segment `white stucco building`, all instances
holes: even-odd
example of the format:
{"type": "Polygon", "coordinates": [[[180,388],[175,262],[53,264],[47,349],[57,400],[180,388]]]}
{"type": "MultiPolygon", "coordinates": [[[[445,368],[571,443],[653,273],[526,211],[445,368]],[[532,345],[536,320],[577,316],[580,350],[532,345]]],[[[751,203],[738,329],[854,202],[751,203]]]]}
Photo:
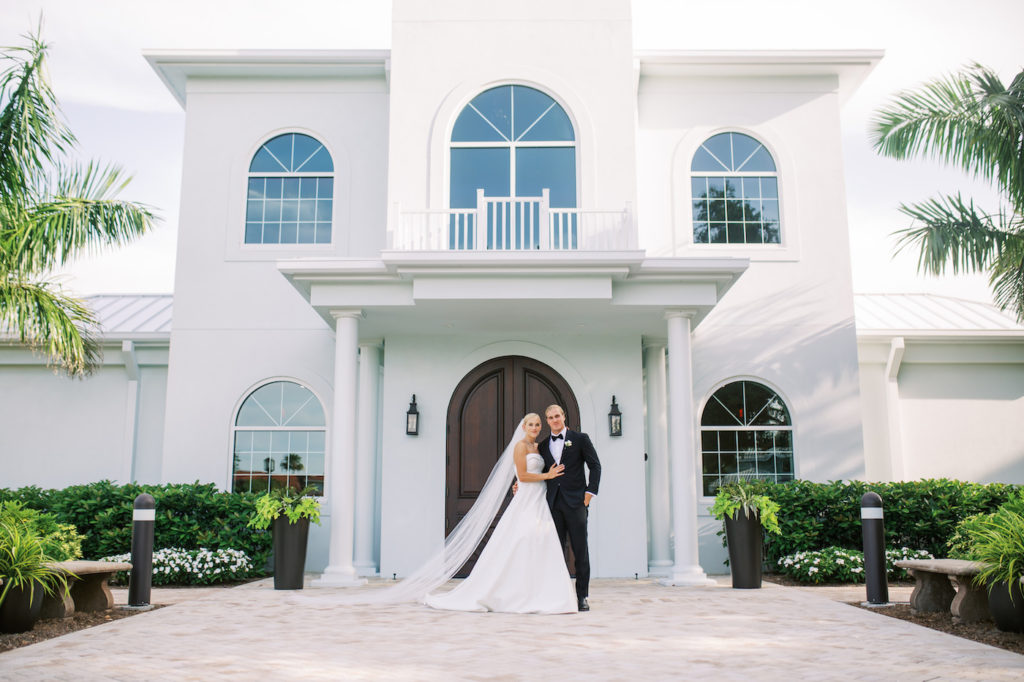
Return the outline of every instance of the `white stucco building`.
{"type": "Polygon", "coordinates": [[[60,486],[104,478],[152,482],[207,481],[238,491],[310,483],[322,488],[328,511],[311,548],[310,566],[340,585],[369,574],[405,575],[436,548],[467,507],[521,416],[556,401],[566,406],[570,425],[590,433],[603,462],[602,488],[589,518],[594,576],[662,575],[675,584],[698,583],[721,568],[722,548],[706,510],[717,483],[743,475],[818,480],[936,476],[1024,481],[1024,440],[967,425],[961,440],[936,438],[929,419],[938,408],[983,419],[990,409],[1019,423],[1023,414],[1024,330],[1003,320],[997,340],[976,321],[955,334],[880,326],[857,335],[838,121],[843,100],[882,56],[872,51],[754,52],[634,52],[628,2],[423,3],[395,0],[391,50],[290,52],[150,52],[146,57],[186,110],[186,131],[173,321],[168,297],[98,297],[110,344],[102,371],[84,383],[53,377],[23,348],[0,346],[2,400],[4,485],[60,486]],[[990,472],[962,458],[961,446],[1000,450],[990,472]],[[420,416],[416,435],[407,434],[406,415],[414,398],[420,416]],[[35,400],[69,416],[57,430],[35,400]],[[623,413],[621,436],[609,432],[612,402],[623,413]],[[945,376],[963,396],[935,397],[945,376]],[[995,383],[975,384],[976,370],[995,383]]]}

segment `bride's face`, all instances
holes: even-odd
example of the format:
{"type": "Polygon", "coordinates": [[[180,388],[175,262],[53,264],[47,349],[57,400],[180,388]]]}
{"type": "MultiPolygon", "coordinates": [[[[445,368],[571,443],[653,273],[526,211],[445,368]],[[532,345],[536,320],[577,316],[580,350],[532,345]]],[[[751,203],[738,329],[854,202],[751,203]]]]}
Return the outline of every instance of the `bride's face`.
{"type": "Polygon", "coordinates": [[[532,417],[524,422],[523,426],[525,434],[530,437],[531,440],[535,440],[539,434],[542,428],[540,419],[536,417],[532,417]]]}

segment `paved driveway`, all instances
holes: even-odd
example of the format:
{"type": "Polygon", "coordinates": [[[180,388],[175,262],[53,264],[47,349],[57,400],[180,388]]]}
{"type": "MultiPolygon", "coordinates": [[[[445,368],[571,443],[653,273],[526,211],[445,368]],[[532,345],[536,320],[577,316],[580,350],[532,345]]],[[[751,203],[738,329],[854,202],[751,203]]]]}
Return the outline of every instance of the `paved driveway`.
{"type": "Polygon", "coordinates": [[[267,580],[231,589],[208,590],[170,606],[0,655],[0,679],[51,680],[393,679],[398,680],[582,679],[595,680],[677,679],[740,680],[1024,680],[1024,657],[849,606],[810,591],[767,584],[760,590],[734,590],[728,587],[668,588],[649,580],[594,580],[590,613],[556,616],[439,612],[416,604],[345,608],[327,603],[338,588],[308,588],[300,592],[275,592],[267,580]]]}

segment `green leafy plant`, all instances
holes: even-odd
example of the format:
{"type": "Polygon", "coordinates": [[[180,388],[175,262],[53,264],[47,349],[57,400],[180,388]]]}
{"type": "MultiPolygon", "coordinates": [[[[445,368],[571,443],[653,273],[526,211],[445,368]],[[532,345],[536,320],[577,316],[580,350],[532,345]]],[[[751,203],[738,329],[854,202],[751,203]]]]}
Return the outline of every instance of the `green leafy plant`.
{"type": "Polygon", "coordinates": [[[302,490],[297,492],[286,488],[276,489],[257,498],[255,510],[253,518],[249,521],[248,526],[258,529],[267,529],[273,521],[283,515],[293,524],[304,518],[308,518],[313,523],[320,524],[320,501],[310,495],[318,490],[312,486],[308,486],[302,490]]]}
{"type": "Polygon", "coordinates": [[[0,578],[4,582],[0,588],[0,604],[6,597],[11,589],[28,589],[32,601],[37,586],[41,587],[46,594],[55,594],[59,592],[67,595],[69,590],[68,579],[76,577],[62,570],[55,570],[48,565],[54,560],[47,555],[39,536],[27,524],[6,520],[0,522],[0,578]]]}
{"type": "Polygon", "coordinates": [[[972,558],[983,563],[983,568],[975,578],[976,584],[992,586],[996,583],[1003,582],[1010,584],[1024,578],[1024,515],[1010,505],[1001,507],[993,514],[981,517],[972,528],[974,533],[970,546],[970,553],[972,558]]]}
{"type": "Polygon", "coordinates": [[[59,523],[54,515],[25,507],[23,503],[16,501],[0,502],[0,521],[26,525],[39,539],[45,553],[55,561],[66,561],[82,558],[82,544],[83,538],[72,524],[59,523]]]}
{"type": "Polygon", "coordinates": [[[763,528],[771,533],[781,533],[777,515],[780,509],[780,505],[758,490],[756,485],[742,481],[725,485],[718,489],[713,506],[710,508],[710,512],[715,518],[723,521],[741,512],[748,518],[752,515],[758,516],[763,528]]]}
{"type": "Polygon", "coordinates": [[[107,481],[99,481],[89,484],[72,486],[62,489],[42,489],[32,486],[13,490],[0,488],[0,500],[18,500],[26,507],[51,513],[60,523],[73,524],[83,536],[82,555],[89,559],[130,552],[131,545],[132,513],[134,499],[141,493],[151,494],[156,501],[155,548],[178,547],[189,550],[208,549],[235,549],[243,551],[252,558],[256,566],[263,567],[270,552],[271,538],[270,533],[253,533],[246,525],[252,516],[258,494],[248,492],[232,493],[219,490],[215,484],[190,483],[157,485],[117,484],[107,481]]]}

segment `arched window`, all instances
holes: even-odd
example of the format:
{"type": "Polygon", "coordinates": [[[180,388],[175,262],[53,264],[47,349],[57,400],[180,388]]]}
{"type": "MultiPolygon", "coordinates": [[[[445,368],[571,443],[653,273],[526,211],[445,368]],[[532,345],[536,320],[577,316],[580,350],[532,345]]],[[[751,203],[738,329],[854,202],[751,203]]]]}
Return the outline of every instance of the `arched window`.
{"type": "MultiPolygon", "coordinates": [[[[453,126],[450,154],[450,209],[477,208],[478,189],[487,197],[540,198],[545,189],[549,191],[549,208],[575,208],[577,204],[576,173],[576,144],[573,126],[564,109],[550,96],[533,88],[517,85],[504,85],[489,89],[476,96],[461,112],[453,126]]],[[[532,248],[538,243],[539,227],[515,212],[537,212],[535,204],[507,202],[501,209],[503,217],[489,217],[488,248],[532,248]],[[497,219],[506,224],[529,225],[517,244],[507,243],[495,233],[497,219]]],[[[461,248],[475,248],[473,244],[452,238],[461,248]]],[[[452,230],[463,227],[453,223],[452,230]]],[[[566,233],[576,229],[567,226],[566,233]]]]}
{"type": "Polygon", "coordinates": [[[333,208],[333,163],[329,153],[320,142],[310,136],[298,133],[287,133],[275,137],[263,144],[252,159],[249,169],[245,232],[244,238],[245,244],[326,244],[331,242],[331,219],[333,208]]]}
{"type": "Polygon", "coordinates": [[[704,496],[713,496],[718,487],[727,483],[756,478],[778,481],[788,481],[794,478],[792,434],[793,427],[788,408],[777,393],[764,385],[750,381],[736,381],[719,388],[708,401],[701,416],[702,488],[704,496]]]}
{"type": "Polygon", "coordinates": [[[271,489],[284,488],[299,490],[311,484],[323,495],[326,425],[324,411],[318,399],[309,389],[291,381],[276,381],[264,385],[252,392],[243,402],[236,417],[234,431],[233,483],[231,488],[236,492],[264,492],[271,489]]]}
{"type": "Polygon", "coordinates": [[[694,156],[691,166],[693,236],[695,244],[780,244],[780,222],[777,168],[771,155],[761,143],[748,135],[732,132],[713,135],[701,145],[694,156]]]}

